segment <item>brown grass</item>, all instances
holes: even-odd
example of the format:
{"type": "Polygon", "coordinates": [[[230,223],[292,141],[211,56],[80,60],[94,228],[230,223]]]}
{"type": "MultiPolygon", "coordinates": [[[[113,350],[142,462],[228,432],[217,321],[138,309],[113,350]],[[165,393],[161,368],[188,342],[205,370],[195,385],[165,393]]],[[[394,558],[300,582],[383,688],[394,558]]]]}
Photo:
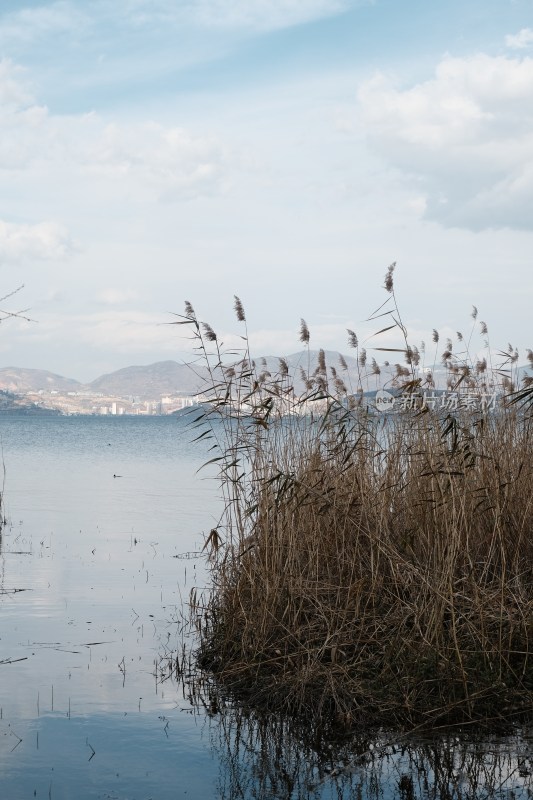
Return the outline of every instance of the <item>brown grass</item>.
{"type": "MultiPolygon", "coordinates": [[[[500,403],[497,410],[440,414],[428,410],[379,416],[356,406],[363,387],[349,391],[334,371],[328,379],[323,352],[314,373],[307,368],[307,397],[296,397],[284,362],[275,376],[252,363],[248,351],[228,370],[212,328],[200,325],[190,305],[182,322],[192,325],[201,351],[212,372],[211,400],[196,424],[209,424],[227,506],[221,525],[211,532],[212,586],[206,596],[191,601],[191,614],[199,633],[198,667],[213,673],[222,686],[258,707],[345,723],[406,723],[426,725],[472,721],[491,723],[533,717],[533,481],[532,418],[520,403],[500,403]]],[[[459,359],[446,347],[449,386],[459,392],[494,383],[494,372],[459,359]]],[[[413,371],[413,359],[420,350],[410,347],[398,312],[390,269],[385,282],[395,301],[391,315],[405,340],[407,369],[402,392],[417,393],[424,387],[413,371]]],[[[526,402],[528,389],[511,397],[526,402]]],[[[504,372],[507,389],[514,378],[504,372]]],[[[502,355],[514,359],[513,348],[502,355]]],[[[245,317],[239,300],[238,314],[245,317]]]]}

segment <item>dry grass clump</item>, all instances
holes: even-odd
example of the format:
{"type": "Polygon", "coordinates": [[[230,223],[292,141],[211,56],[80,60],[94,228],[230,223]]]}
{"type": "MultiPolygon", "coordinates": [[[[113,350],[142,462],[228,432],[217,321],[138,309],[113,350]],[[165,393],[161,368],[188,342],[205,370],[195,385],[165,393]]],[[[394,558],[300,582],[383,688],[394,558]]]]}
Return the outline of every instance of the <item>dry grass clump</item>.
{"type": "MultiPolygon", "coordinates": [[[[183,321],[194,326],[199,346],[211,367],[213,382],[209,404],[196,424],[209,422],[227,505],[223,524],[210,533],[213,585],[205,597],[191,601],[191,612],[200,634],[199,664],[237,695],[258,706],[353,724],[361,722],[435,724],[479,720],[494,722],[533,715],[533,483],[532,418],[520,404],[501,403],[493,414],[485,408],[438,415],[423,405],[418,411],[383,416],[357,407],[358,391],[350,392],[336,373],[329,378],[322,352],[303,398],[295,395],[291,378],[282,362],[278,373],[266,375],[246,356],[226,368],[215,332],[208,326],[201,327],[189,305],[183,321]],[[215,345],[213,361],[205,340],[215,345]],[[320,413],[308,413],[315,403],[320,413]]],[[[449,374],[456,375],[455,392],[476,373],[450,364],[449,374]]],[[[402,392],[420,392],[423,383],[409,371],[402,392]]],[[[406,343],[405,356],[410,370],[414,351],[406,343]]],[[[394,319],[407,338],[395,305],[394,319]]],[[[245,323],[244,311],[238,300],[237,315],[245,323]]],[[[309,343],[308,328],[302,320],[302,331],[309,343]]],[[[514,398],[527,399],[524,388],[514,398]]]]}

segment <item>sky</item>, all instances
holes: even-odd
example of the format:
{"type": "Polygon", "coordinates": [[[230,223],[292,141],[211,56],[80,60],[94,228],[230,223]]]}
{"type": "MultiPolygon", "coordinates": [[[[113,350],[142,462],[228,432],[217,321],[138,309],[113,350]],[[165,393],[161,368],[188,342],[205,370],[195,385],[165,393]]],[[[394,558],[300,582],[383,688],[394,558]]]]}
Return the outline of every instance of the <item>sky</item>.
{"type": "Polygon", "coordinates": [[[367,318],[388,296],[382,285],[388,265],[396,261],[395,292],[411,343],[430,340],[434,327],[443,338],[472,330],[472,304],[488,327],[491,349],[532,347],[533,262],[533,0],[134,0],[3,0],[0,11],[0,296],[21,290],[0,302],[2,312],[24,311],[23,318],[4,319],[0,332],[0,365],[44,369],[84,381],[125,366],[171,359],[190,360],[191,346],[182,327],[169,325],[188,300],[228,347],[239,345],[244,330],[232,311],[234,294],[243,300],[253,355],[285,355],[298,351],[300,318],[307,320],[312,347],[349,353],[346,329],[354,330],[369,346],[399,346],[397,330],[370,339],[377,326],[367,318]]]}

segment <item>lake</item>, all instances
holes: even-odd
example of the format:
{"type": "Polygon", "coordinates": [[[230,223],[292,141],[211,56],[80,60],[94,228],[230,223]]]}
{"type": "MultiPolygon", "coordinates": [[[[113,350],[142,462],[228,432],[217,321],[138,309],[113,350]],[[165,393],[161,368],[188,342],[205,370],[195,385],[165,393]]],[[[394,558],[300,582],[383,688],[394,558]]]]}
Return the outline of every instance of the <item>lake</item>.
{"type": "Polygon", "coordinates": [[[6,520],[0,543],[0,796],[14,800],[26,798],[132,800],[179,798],[295,798],[532,797],[533,738],[530,731],[514,731],[512,736],[488,739],[450,734],[437,740],[401,740],[387,733],[333,745],[315,744],[284,720],[261,718],[234,705],[216,713],[190,702],[182,685],[163,674],[166,656],[180,648],[190,589],[205,586],[208,580],[200,549],[222,510],[214,473],[199,468],[210,457],[208,441],[192,442],[193,434],[182,417],[0,417],[0,437],[5,468],[4,509],[6,520]]]}

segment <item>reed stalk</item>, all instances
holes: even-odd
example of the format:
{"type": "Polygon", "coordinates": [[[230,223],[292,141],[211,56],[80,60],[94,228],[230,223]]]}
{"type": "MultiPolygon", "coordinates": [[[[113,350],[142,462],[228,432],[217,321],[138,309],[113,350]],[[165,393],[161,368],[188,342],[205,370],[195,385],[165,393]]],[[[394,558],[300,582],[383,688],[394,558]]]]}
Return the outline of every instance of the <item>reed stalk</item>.
{"type": "MultiPolygon", "coordinates": [[[[242,353],[233,354],[230,365],[212,328],[200,323],[190,306],[179,322],[192,326],[199,352],[212,377],[204,408],[195,420],[200,436],[211,436],[226,504],[224,517],[205,543],[211,559],[212,586],[191,605],[191,617],[199,633],[198,667],[214,675],[220,686],[254,706],[347,725],[406,723],[427,726],[477,721],[492,725],[533,716],[533,469],[531,391],[527,380],[517,389],[515,349],[505,350],[500,385],[494,386],[495,371],[471,358],[469,348],[454,355],[450,341],[443,355],[450,391],[499,391],[497,409],[436,411],[422,404],[417,410],[384,416],[360,405],[364,387],[350,391],[335,369],[329,372],[322,350],[315,369],[307,364],[304,395],[294,392],[294,380],[282,358],[275,374],[251,359],[246,332],[242,353]]],[[[408,344],[408,333],[400,317],[389,267],[385,286],[393,298],[392,325],[399,328],[406,365],[397,377],[397,394],[418,396],[435,381],[416,377],[420,351],[408,344]]],[[[236,299],[237,319],[245,324],[243,305],[236,299]]],[[[302,319],[306,345],[309,341],[308,327],[302,319]]],[[[358,352],[358,380],[364,365],[358,352]]],[[[358,346],[354,332],[348,331],[351,344],[358,346]]]]}

